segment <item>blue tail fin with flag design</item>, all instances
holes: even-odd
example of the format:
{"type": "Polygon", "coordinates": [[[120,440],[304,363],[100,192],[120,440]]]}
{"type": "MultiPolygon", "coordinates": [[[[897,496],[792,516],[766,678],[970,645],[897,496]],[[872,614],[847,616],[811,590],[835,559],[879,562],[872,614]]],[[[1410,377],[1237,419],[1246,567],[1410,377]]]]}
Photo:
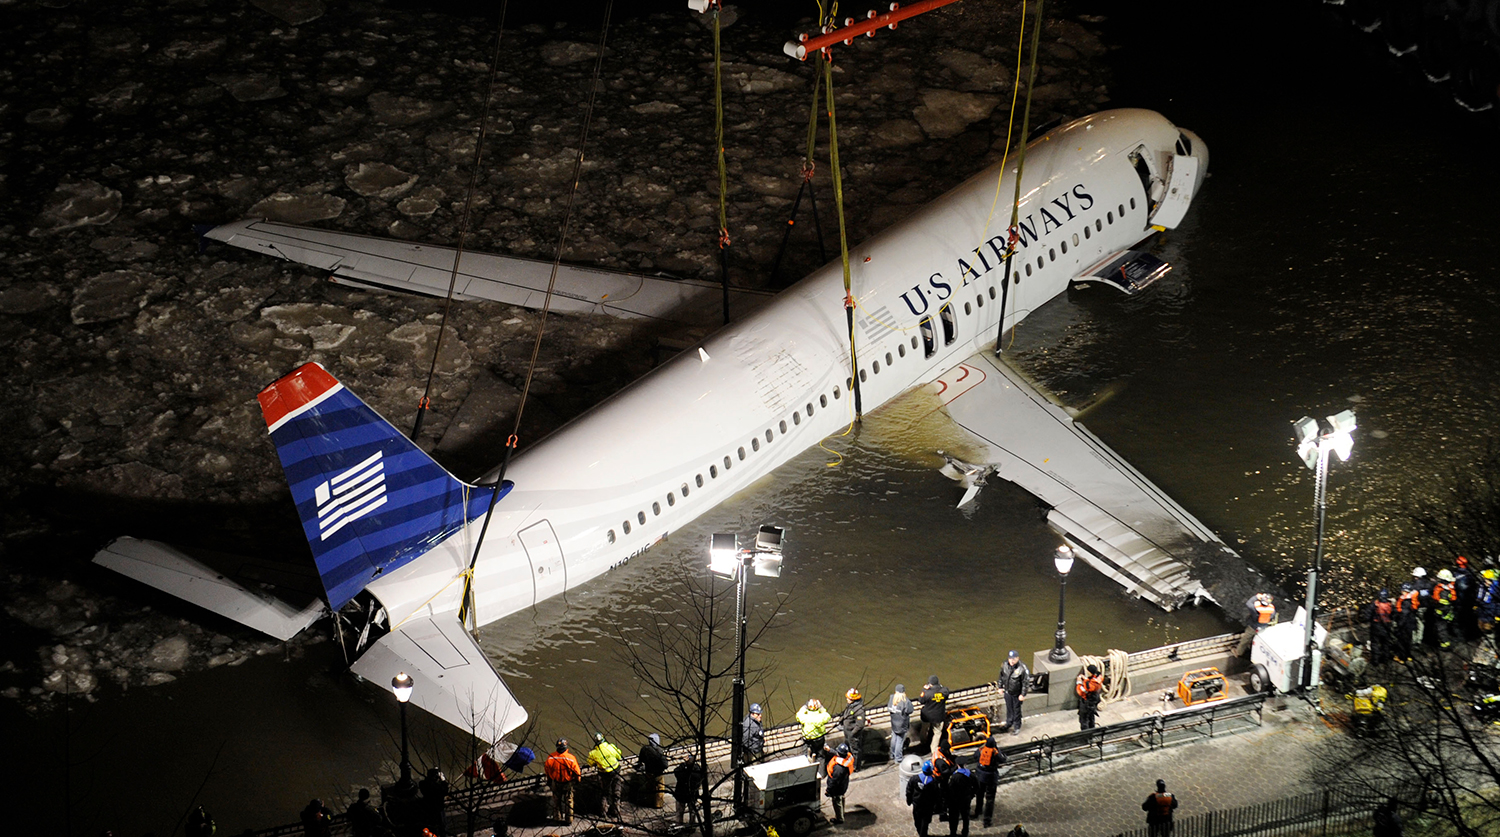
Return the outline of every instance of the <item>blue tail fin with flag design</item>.
{"type": "MultiPolygon", "coordinates": [[[[415,559],[485,512],[492,492],[486,487],[474,487],[454,477],[318,364],[308,363],[262,390],[258,398],[332,608],[339,609],[376,578],[415,559]]],[[[501,497],[510,486],[501,486],[501,497]]]]}

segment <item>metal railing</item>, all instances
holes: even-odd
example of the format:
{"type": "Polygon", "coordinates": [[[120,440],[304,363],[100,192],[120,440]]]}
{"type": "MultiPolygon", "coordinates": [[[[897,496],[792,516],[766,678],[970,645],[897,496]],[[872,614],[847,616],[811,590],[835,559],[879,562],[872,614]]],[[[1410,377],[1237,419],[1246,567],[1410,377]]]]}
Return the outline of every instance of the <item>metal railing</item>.
{"type": "MultiPolygon", "coordinates": [[[[1388,799],[1402,799],[1404,789],[1391,787],[1382,792],[1370,786],[1358,786],[1327,789],[1267,802],[1193,816],[1174,819],[1172,837],[1261,837],[1265,835],[1333,835],[1349,833],[1354,829],[1367,829],[1372,825],[1375,806],[1388,799]]],[[[1149,837],[1149,827],[1144,826],[1135,830],[1122,833],[1117,837],[1149,837]]]]}

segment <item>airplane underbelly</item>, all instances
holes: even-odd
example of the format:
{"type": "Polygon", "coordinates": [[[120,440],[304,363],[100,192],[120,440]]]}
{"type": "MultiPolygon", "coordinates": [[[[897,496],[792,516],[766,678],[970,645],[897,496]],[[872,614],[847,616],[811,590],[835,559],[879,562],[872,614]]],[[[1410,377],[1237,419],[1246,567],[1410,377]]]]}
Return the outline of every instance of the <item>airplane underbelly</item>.
{"type": "Polygon", "coordinates": [[[519,532],[519,537],[530,564],[535,591],[534,601],[540,601],[562,592],[567,586],[567,570],[559,540],[549,521],[543,520],[519,532]]]}

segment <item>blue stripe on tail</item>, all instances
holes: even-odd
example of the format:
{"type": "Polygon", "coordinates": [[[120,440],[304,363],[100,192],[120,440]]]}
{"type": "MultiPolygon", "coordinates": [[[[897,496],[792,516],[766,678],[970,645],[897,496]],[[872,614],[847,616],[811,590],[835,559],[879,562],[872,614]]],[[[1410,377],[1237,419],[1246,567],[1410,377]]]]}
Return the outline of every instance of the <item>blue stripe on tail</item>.
{"type": "MultiPolygon", "coordinates": [[[[451,475],[365,403],[342,386],[335,386],[323,397],[289,415],[270,432],[332,608],[338,610],[377,577],[405,565],[460,530],[469,521],[485,513],[490,493],[486,488],[469,486],[451,475]]],[[[512,486],[506,482],[500,496],[512,486]]]]}

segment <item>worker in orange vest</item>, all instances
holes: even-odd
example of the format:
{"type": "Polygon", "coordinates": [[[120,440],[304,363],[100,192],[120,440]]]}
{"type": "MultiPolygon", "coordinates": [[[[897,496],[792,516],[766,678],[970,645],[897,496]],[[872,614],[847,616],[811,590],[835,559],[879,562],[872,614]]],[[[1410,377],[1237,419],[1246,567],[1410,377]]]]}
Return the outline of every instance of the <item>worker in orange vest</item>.
{"type": "Polygon", "coordinates": [[[1449,569],[1442,569],[1437,574],[1438,581],[1432,586],[1432,605],[1437,631],[1438,647],[1445,650],[1451,648],[1457,633],[1456,622],[1456,609],[1457,597],[1454,574],[1449,569]]]}
{"type": "Polygon", "coordinates": [[[836,750],[829,750],[824,753],[828,760],[826,767],[826,793],[831,800],[834,814],[830,822],[834,824],[842,823],[844,816],[844,801],[849,785],[850,776],[854,772],[855,760],[848,743],[841,743],[836,750]]]}
{"type": "Polygon", "coordinates": [[[1078,675],[1075,685],[1075,692],[1079,699],[1078,716],[1081,730],[1091,729],[1095,726],[1102,697],[1103,683],[1100,669],[1095,665],[1091,664],[1078,675]]]}
{"type": "Polygon", "coordinates": [[[544,771],[548,778],[554,796],[555,810],[555,818],[564,826],[572,823],[574,791],[581,778],[581,768],[575,756],[569,752],[569,746],[566,739],[558,739],[557,750],[548,756],[544,763],[544,771]]]}
{"type": "Polygon", "coordinates": [[[1388,589],[1381,589],[1376,598],[1369,606],[1371,661],[1378,665],[1388,663],[1392,656],[1393,627],[1395,615],[1395,604],[1391,601],[1388,589]]]}
{"type": "Polygon", "coordinates": [[[1005,755],[998,747],[995,737],[990,735],[979,750],[975,772],[978,788],[975,800],[975,817],[982,817],[983,825],[989,828],[993,816],[994,804],[998,783],[998,770],[1005,761],[1005,755]]]}
{"type": "Polygon", "coordinates": [[[1173,794],[1166,791],[1165,780],[1157,779],[1156,784],[1156,792],[1148,796],[1141,807],[1147,814],[1148,834],[1152,837],[1170,837],[1173,829],[1173,813],[1178,806],[1178,801],[1173,794]]]}

